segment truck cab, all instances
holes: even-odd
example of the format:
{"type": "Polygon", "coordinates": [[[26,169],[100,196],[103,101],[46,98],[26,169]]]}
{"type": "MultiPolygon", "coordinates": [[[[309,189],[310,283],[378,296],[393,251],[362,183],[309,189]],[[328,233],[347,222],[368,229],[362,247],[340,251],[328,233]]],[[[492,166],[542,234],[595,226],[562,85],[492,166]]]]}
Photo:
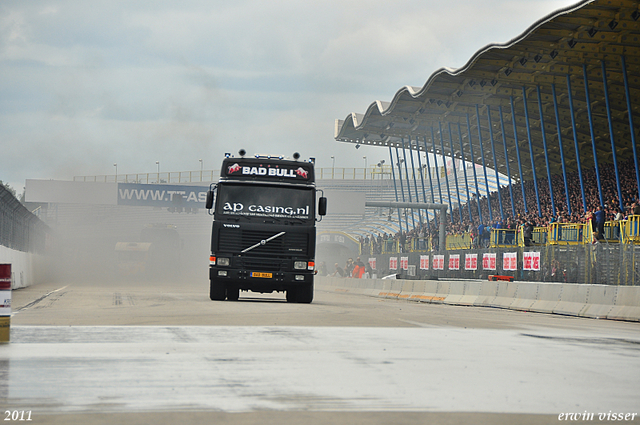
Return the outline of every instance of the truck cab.
{"type": "Polygon", "coordinates": [[[241,291],[267,293],[284,291],[288,302],[310,303],[313,299],[315,267],[316,217],[326,214],[326,198],[318,197],[314,178],[314,165],[312,161],[301,161],[294,154],[294,159],[259,155],[246,159],[242,152],[238,159],[228,155],[223,161],[220,178],[217,184],[212,185],[207,197],[207,207],[213,216],[209,275],[210,281],[210,299],[215,300],[237,300],[241,291]]]}

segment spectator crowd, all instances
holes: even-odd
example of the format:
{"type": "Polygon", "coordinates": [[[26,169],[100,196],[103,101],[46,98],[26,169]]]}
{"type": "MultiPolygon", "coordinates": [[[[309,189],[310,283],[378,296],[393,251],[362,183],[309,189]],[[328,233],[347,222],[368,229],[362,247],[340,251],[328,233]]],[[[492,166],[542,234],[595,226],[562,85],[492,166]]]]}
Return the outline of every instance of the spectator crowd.
{"type": "MultiPolygon", "coordinates": [[[[620,185],[622,197],[621,202],[618,196],[616,175],[613,165],[600,166],[600,188],[595,169],[583,170],[584,204],[578,171],[568,174],[566,188],[562,175],[552,176],[552,185],[555,214],[551,202],[548,180],[542,177],[537,180],[538,191],[537,198],[533,181],[525,181],[524,186],[526,201],[526,208],[520,183],[513,184],[511,191],[513,195],[513,209],[509,187],[505,186],[487,196],[474,197],[459,210],[457,206],[445,217],[446,233],[450,235],[470,233],[476,242],[482,240],[487,233],[484,229],[523,229],[525,238],[536,227],[546,227],[553,223],[592,223],[594,232],[602,237],[605,221],[622,220],[631,215],[640,215],[640,203],[633,159],[619,164],[620,185]],[[571,209],[567,208],[567,194],[571,209]],[[605,203],[600,203],[600,192],[605,203]],[[499,208],[502,201],[502,216],[499,208]],[[538,212],[538,201],[541,207],[538,212]]],[[[407,240],[415,240],[425,246],[430,240],[434,249],[438,249],[438,222],[440,218],[436,212],[435,217],[427,221],[413,223],[409,218],[409,228],[394,234],[382,233],[362,237],[359,242],[364,246],[371,246],[374,253],[381,253],[384,245],[399,242],[399,246],[404,247],[407,240]]]]}

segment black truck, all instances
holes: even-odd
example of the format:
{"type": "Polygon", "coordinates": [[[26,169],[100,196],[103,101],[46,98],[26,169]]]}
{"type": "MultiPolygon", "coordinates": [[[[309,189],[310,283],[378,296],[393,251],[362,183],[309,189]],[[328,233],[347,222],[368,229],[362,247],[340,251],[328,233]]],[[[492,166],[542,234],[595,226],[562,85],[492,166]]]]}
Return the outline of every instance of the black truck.
{"type": "Polygon", "coordinates": [[[212,184],[207,196],[206,207],[213,216],[209,277],[210,277],[210,300],[237,300],[241,290],[265,293],[285,291],[287,302],[308,303],[313,301],[315,268],[316,224],[316,202],[318,216],[326,215],[326,198],[316,196],[313,160],[300,161],[297,152],[292,159],[270,156],[246,157],[242,149],[238,158],[226,153],[222,165],[219,183],[212,184]]]}

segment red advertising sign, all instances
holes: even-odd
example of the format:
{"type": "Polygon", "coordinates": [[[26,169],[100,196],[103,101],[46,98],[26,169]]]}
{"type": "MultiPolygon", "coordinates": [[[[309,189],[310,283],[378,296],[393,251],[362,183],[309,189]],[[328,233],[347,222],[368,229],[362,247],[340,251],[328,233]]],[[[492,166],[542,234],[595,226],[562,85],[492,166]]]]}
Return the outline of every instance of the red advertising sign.
{"type": "Polygon", "coordinates": [[[427,255],[420,255],[420,269],[423,270],[429,270],[429,256],[427,255]]]}
{"type": "Polygon", "coordinates": [[[460,255],[458,254],[451,254],[449,257],[449,262],[448,269],[451,270],[459,270],[460,266],[460,255]]]}
{"type": "Polygon", "coordinates": [[[523,270],[540,271],[540,252],[523,252],[523,270]]]}
{"type": "Polygon", "coordinates": [[[400,263],[402,270],[408,270],[409,266],[408,268],[409,264],[408,257],[402,257],[401,256],[400,263]]]}
{"type": "Polygon", "coordinates": [[[444,255],[433,255],[433,270],[444,270],[444,255]]]}
{"type": "Polygon", "coordinates": [[[465,254],[465,270],[477,270],[477,254],[465,254]]]}
{"type": "Polygon", "coordinates": [[[11,264],[0,264],[0,290],[11,290],[11,264]]]}
{"type": "Polygon", "coordinates": [[[376,258],[369,258],[368,262],[372,270],[376,270],[376,258]]]}
{"type": "Polygon", "coordinates": [[[496,257],[497,257],[496,253],[484,253],[483,256],[483,269],[486,270],[496,270],[496,257]]]}
{"type": "Polygon", "coordinates": [[[398,268],[398,261],[397,257],[390,257],[389,260],[389,269],[392,270],[397,270],[398,268]]]}
{"type": "Polygon", "coordinates": [[[508,271],[516,271],[517,269],[517,253],[513,252],[514,253],[503,253],[503,270],[508,271]]]}

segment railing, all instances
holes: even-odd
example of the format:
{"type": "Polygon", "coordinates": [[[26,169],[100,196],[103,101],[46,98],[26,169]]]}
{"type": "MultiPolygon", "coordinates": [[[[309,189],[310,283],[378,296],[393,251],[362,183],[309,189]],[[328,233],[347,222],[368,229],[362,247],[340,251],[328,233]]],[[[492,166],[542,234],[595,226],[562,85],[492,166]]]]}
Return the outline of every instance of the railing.
{"type": "Polygon", "coordinates": [[[622,236],[622,243],[632,243],[636,244],[640,243],[640,215],[630,215],[627,220],[620,221],[620,228],[622,236]]]}
{"type": "Polygon", "coordinates": [[[395,253],[400,251],[399,246],[399,240],[390,239],[388,240],[383,241],[382,246],[382,253],[395,253]]]}
{"type": "Polygon", "coordinates": [[[446,237],[446,250],[469,249],[472,247],[473,240],[471,234],[467,232],[462,234],[448,235],[446,237]]]}
{"type": "Polygon", "coordinates": [[[592,240],[588,237],[591,224],[577,223],[560,223],[556,222],[549,225],[548,242],[551,245],[574,245],[587,243],[592,240]]]}
{"type": "MultiPolygon", "coordinates": [[[[109,182],[155,184],[161,183],[165,184],[180,183],[209,182],[217,180],[220,175],[220,170],[201,170],[197,171],[161,172],[126,174],[83,176],[74,176],[73,181],[96,182],[109,182]]],[[[380,167],[374,166],[363,168],[339,168],[335,167],[315,168],[315,176],[317,180],[327,179],[346,180],[393,180],[393,174],[390,166],[385,166],[380,167]]],[[[427,177],[427,169],[415,169],[413,172],[418,179],[422,171],[423,177],[427,177]]],[[[432,174],[437,171],[433,168],[431,169],[432,174]]],[[[413,175],[411,169],[408,174],[413,175]]]]}
{"type": "MultiPolygon", "coordinates": [[[[538,227],[534,228],[529,246],[578,245],[586,245],[596,241],[592,227],[590,223],[553,223],[547,227],[538,227]]],[[[605,239],[601,239],[600,243],[609,243],[640,244],[640,215],[629,216],[627,220],[605,222],[605,239]],[[615,237],[619,232],[619,237],[615,237]]],[[[522,228],[516,229],[490,229],[489,247],[496,248],[525,247],[525,243],[522,228]]],[[[429,238],[415,238],[408,238],[401,250],[399,241],[392,239],[383,242],[377,253],[422,252],[426,252],[436,249],[431,243],[429,238]]],[[[446,251],[462,250],[486,246],[479,239],[474,240],[470,233],[446,235],[446,251]]],[[[376,253],[370,249],[361,252],[376,253]]]]}
{"type": "Polygon", "coordinates": [[[491,232],[490,243],[490,247],[494,248],[497,247],[514,247],[518,246],[517,229],[492,229],[491,232]]]}

